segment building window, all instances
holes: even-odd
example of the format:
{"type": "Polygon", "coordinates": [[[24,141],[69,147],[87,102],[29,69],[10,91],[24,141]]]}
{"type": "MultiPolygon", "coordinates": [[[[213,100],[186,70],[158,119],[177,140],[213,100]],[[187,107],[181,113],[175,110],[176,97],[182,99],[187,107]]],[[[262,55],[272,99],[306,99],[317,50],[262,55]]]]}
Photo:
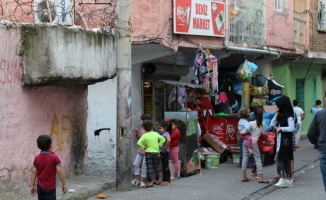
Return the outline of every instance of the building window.
{"type": "Polygon", "coordinates": [[[304,110],[305,110],[304,107],[304,80],[306,79],[297,79],[296,82],[296,98],[299,102],[299,106],[304,110]]]}
{"type": "Polygon", "coordinates": [[[279,12],[283,12],[284,10],[284,0],[274,0],[274,10],[279,12]]]}
{"type": "Polygon", "coordinates": [[[326,0],[319,0],[318,3],[318,30],[321,31],[326,31],[326,25],[325,8],[326,0]]]}

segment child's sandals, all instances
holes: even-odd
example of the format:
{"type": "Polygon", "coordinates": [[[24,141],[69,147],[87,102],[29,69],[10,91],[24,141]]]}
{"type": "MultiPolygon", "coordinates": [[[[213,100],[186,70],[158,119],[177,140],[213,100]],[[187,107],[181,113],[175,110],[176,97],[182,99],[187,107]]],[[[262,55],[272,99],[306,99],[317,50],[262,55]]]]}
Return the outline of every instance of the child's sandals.
{"type": "Polygon", "coordinates": [[[148,188],[145,182],[141,182],[140,184],[141,188],[148,188]]]}
{"type": "Polygon", "coordinates": [[[163,182],[159,185],[164,186],[170,186],[172,184],[169,182],[163,182]]]}
{"type": "Polygon", "coordinates": [[[154,181],[153,185],[154,184],[157,185],[161,185],[162,182],[160,181],[154,181]]]}
{"type": "Polygon", "coordinates": [[[147,189],[149,187],[153,187],[153,183],[147,183],[146,185],[147,189]]]}
{"type": "Polygon", "coordinates": [[[132,179],[132,184],[136,186],[139,186],[141,182],[139,180],[135,179],[133,181],[132,179]]]}

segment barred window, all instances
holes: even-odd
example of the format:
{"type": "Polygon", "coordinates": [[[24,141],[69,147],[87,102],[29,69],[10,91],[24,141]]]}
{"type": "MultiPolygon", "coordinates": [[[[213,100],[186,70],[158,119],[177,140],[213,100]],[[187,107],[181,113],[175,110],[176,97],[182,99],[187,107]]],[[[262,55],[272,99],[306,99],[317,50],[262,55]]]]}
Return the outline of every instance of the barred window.
{"type": "Polygon", "coordinates": [[[283,12],[284,10],[284,1],[282,0],[274,0],[274,10],[279,12],[283,12]]]}
{"type": "Polygon", "coordinates": [[[325,31],[326,29],[326,24],[325,9],[326,0],[319,0],[318,5],[318,30],[320,30],[325,31]]]}

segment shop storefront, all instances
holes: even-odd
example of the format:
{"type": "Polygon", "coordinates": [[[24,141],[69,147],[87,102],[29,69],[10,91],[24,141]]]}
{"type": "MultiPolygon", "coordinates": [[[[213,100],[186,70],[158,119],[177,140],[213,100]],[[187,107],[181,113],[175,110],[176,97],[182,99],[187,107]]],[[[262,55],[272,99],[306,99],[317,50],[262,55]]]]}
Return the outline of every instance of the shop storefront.
{"type": "MultiPolygon", "coordinates": [[[[163,80],[159,75],[156,78],[153,71],[145,70],[143,86],[143,93],[144,113],[150,114],[154,120],[156,129],[159,122],[169,118],[175,118],[183,121],[185,126],[182,133],[182,138],[180,142],[180,157],[182,168],[184,175],[189,172],[187,164],[193,160],[193,153],[207,142],[203,135],[210,133],[211,137],[221,148],[212,148],[217,154],[221,154],[226,147],[230,147],[233,149],[239,149],[238,123],[239,119],[238,112],[243,106],[252,109],[258,106],[263,106],[270,105],[274,98],[282,94],[283,87],[276,83],[272,78],[266,75],[255,73],[259,67],[253,63],[245,59],[238,66],[232,67],[224,67],[222,62],[207,49],[205,50],[198,48],[194,53],[195,56],[193,66],[187,66],[190,70],[186,75],[182,69],[179,74],[171,74],[170,80],[166,73],[163,80]],[[182,75],[192,78],[187,81],[178,81],[182,75]]],[[[264,119],[268,126],[271,119],[264,119]]],[[[161,65],[153,63],[152,66],[159,66],[161,65]]],[[[161,70],[157,67],[156,70],[161,70]]]]}

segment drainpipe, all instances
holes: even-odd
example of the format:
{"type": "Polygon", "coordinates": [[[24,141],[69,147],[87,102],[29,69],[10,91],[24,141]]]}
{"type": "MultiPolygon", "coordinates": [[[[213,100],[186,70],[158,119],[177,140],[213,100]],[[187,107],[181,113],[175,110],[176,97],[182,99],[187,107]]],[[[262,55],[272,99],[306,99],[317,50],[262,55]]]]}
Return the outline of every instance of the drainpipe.
{"type": "Polygon", "coordinates": [[[256,53],[265,54],[274,55],[278,57],[281,55],[277,52],[277,51],[269,49],[267,50],[258,49],[248,48],[239,47],[231,46],[229,44],[229,21],[230,23],[229,16],[229,0],[225,0],[226,10],[226,15],[225,32],[225,38],[224,45],[227,50],[243,52],[252,53],[256,53]]]}

